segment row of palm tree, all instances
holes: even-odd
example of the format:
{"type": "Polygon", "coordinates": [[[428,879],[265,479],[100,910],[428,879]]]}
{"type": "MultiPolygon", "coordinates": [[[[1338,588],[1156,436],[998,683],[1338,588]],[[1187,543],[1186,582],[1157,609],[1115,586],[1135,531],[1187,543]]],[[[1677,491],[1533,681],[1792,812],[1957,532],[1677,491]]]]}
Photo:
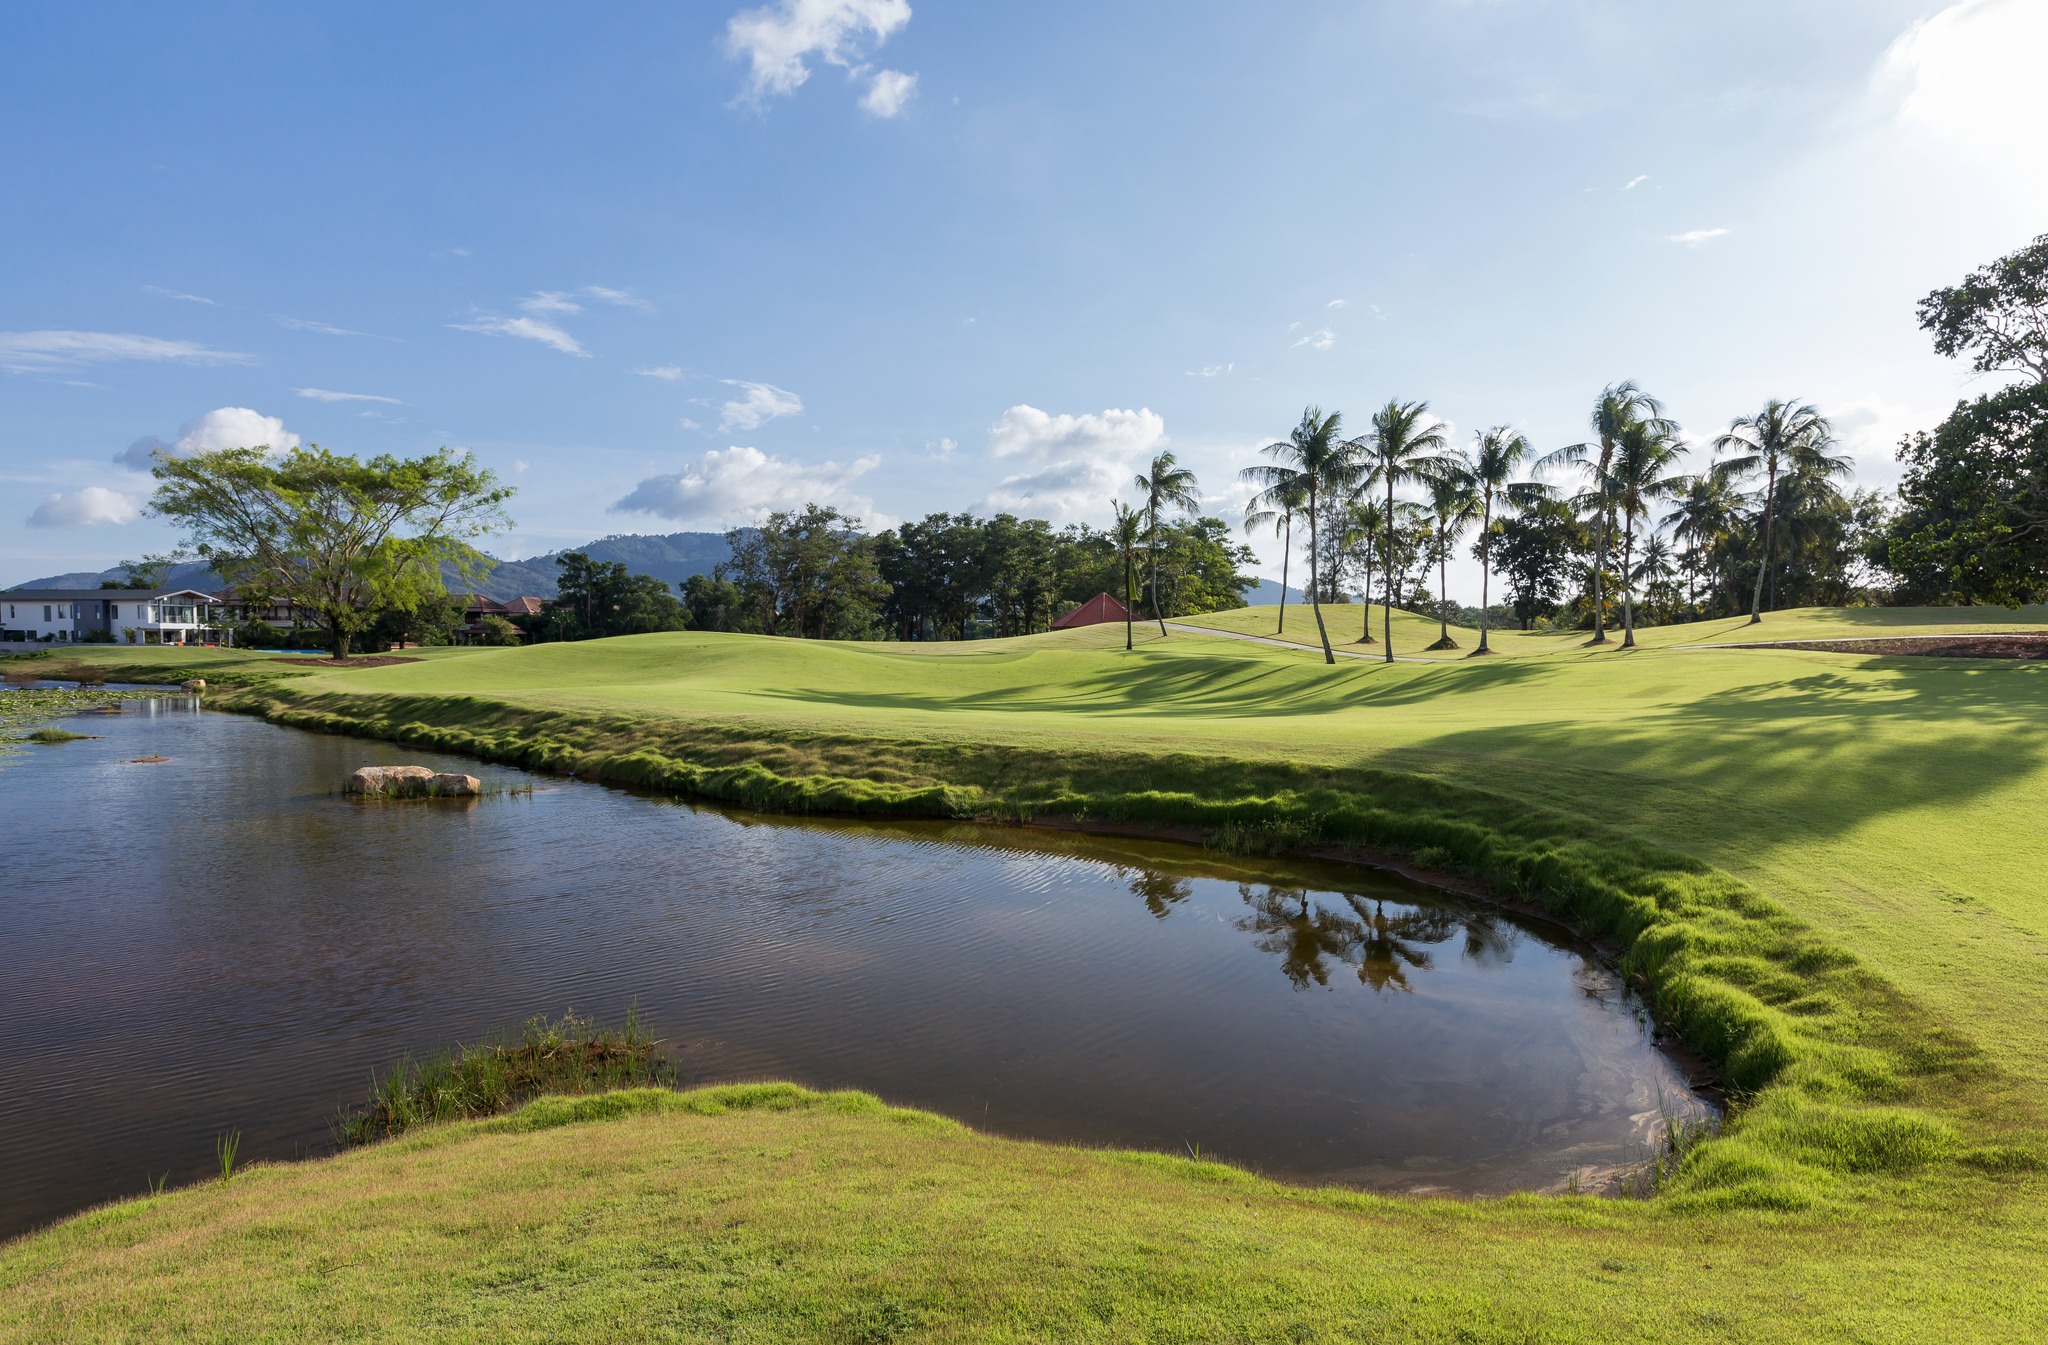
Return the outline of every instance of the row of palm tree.
{"type": "MultiPolygon", "coordinates": [[[[1604,388],[1590,416],[1591,439],[1538,456],[1526,435],[1504,424],[1479,431],[1468,451],[1457,451],[1424,401],[1389,401],[1372,416],[1368,433],[1346,439],[1341,415],[1311,405],[1286,440],[1265,446],[1268,461],[1243,470],[1242,479],[1258,488],[1245,514],[1247,531],[1269,528],[1283,541],[1281,631],[1294,522],[1299,517],[1308,529],[1309,597],[1326,663],[1336,662],[1321,608],[1325,555],[1360,554],[1370,594],[1375,563],[1384,584],[1384,659],[1393,661],[1392,617],[1405,567],[1399,536],[1403,518],[1421,512],[1439,582],[1440,648],[1457,648],[1448,626],[1447,564],[1455,542],[1476,523],[1482,584],[1478,654],[1487,654],[1493,544],[1504,516],[1568,508],[1590,524],[1592,551],[1589,578],[1594,644],[1607,643],[1608,576],[1618,541],[1623,649],[1636,646],[1636,589],[1675,574],[1673,550],[1659,533],[1667,526],[1685,551],[1689,583],[1704,558],[1721,553],[1744,504],[1741,486],[1761,475],[1758,568],[1749,606],[1752,625],[1774,604],[1780,483],[1795,480],[1805,492],[1827,491],[1850,471],[1850,459],[1836,454],[1832,426],[1812,405],[1773,399],[1754,415],[1738,417],[1711,444],[1718,458],[1696,476],[1678,470],[1689,448],[1661,403],[1630,380],[1604,388]],[[1569,494],[1542,480],[1518,478],[1525,466],[1540,475],[1575,474],[1579,488],[1569,494]],[[1422,487],[1428,502],[1419,506],[1396,498],[1402,487],[1422,487]],[[1320,533],[1334,524],[1341,532],[1329,548],[1320,533]],[[1656,517],[1665,501],[1674,505],[1667,517],[1656,517]]],[[[1149,498],[1172,500],[1155,485],[1149,498]]]]}

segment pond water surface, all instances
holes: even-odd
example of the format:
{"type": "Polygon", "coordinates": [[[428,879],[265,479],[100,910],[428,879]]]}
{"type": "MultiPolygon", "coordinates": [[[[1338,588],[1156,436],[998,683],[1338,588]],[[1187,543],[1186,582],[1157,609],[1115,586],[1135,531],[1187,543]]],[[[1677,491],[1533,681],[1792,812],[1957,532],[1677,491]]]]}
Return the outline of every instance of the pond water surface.
{"type": "Polygon", "coordinates": [[[1004,1135],[1211,1155],[1286,1180],[1471,1193],[1543,1188],[1642,1157],[1665,1108],[1700,1108],[1612,973],[1558,930],[1357,867],[1225,860],[1189,847],[948,824],[861,824],[747,815],[206,711],[175,697],[65,721],[98,739],[22,749],[0,765],[0,1018],[9,1028],[7,1088],[0,1090],[0,1238],[169,1177],[173,1186],[205,1175],[218,1132],[240,1129],[245,1161],[327,1151],[330,1121],[391,1060],[567,1011],[617,1020],[631,1004],[676,1053],[685,1082],[784,1077],[821,1088],[858,1087],[1004,1135]],[[535,788],[473,801],[362,803],[337,792],[355,766],[405,762],[470,771],[495,786],[535,788]]]}

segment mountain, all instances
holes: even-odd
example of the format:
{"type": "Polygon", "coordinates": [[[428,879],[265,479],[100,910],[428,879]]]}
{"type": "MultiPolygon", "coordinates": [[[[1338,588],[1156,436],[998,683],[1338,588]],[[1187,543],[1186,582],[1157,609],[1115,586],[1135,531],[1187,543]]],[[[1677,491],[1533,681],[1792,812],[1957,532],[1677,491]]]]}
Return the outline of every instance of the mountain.
{"type": "MultiPolygon", "coordinates": [[[[98,572],[74,572],[26,581],[13,587],[17,589],[96,589],[105,581],[125,583],[126,570],[117,566],[98,572]]],[[[174,565],[168,573],[166,587],[187,588],[210,592],[224,587],[222,581],[204,561],[196,561],[174,565]]]]}

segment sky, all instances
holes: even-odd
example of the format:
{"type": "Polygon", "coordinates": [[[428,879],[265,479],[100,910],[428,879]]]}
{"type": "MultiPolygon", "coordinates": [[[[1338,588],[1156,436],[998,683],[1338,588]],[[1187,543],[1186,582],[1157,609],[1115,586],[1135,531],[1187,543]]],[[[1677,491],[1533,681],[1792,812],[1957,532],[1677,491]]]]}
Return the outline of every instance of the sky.
{"type": "MultiPolygon", "coordinates": [[[[1426,400],[1461,445],[1486,425],[1514,424],[1544,451],[1579,441],[1603,385],[1636,379],[1701,443],[1772,396],[1812,401],[1832,418],[1866,486],[1896,481],[1895,442],[1994,384],[1935,354],[1912,316],[1918,297],[2048,230],[2048,0],[1635,0],[1400,0],[1391,3],[772,0],[765,4],[187,4],[0,8],[0,585],[169,549],[178,534],[147,513],[151,452],[310,444],[361,456],[464,449],[520,489],[493,554],[518,558],[616,533],[720,529],[817,500],[881,526],[943,509],[1101,523],[1147,457],[1168,449],[1197,471],[1208,509],[1234,522],[1246,502],[1236,474],[1315,403],[1358,427],[1388,398],[1426,400]]],[[[1452,596],[1477,597],[1477,567],[1460,566],[1452,596]]],[[[1278,574],[1277,543],[1256,536],[1267,574],[1278,574]]]]}

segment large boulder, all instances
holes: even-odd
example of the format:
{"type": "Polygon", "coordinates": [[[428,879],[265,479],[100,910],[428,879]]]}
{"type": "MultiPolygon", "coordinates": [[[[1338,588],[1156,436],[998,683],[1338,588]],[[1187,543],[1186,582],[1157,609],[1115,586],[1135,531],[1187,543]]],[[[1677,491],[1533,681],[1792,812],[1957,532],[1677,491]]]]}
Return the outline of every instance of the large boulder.
{"type": "Polygon", "coordinates": [[[429,782],[428,793],[441,797],[474,797],[481,794],[481,781],[473,775],[457,773],[435,773],[429,782]]]}
{"type": "Polygon", "coordinates": [[[429,792],[428,787],[437,773],[423,766],[365,766],[353,772],[344,788],[344,793],[369,795],[423,796],[429,792]]]}

